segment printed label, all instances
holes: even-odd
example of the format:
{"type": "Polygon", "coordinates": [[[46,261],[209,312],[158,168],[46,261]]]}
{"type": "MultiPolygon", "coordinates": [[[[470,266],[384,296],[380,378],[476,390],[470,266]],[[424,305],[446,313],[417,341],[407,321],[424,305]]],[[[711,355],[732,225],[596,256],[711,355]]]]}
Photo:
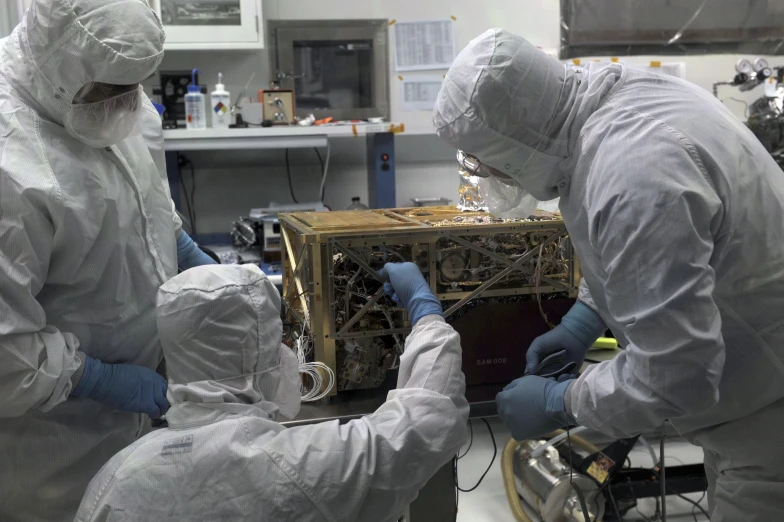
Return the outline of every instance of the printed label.
{"type": "Polygon", "coordinates": [[[192,451],[193,441],[193,434],[181,437],[170,439],[164,441],[161,453],[161,456],[188,453],[192,451]]]}
{"type": "Polygon", "coordinates": [[[478,359],[477,362],[477,366],[490,365],[495,365],[506,364],[508,359],[504,358],[496,358],[494,359],[478,359]]]}
{"type": "Polygon", "coordinates": [[[615,462],[604,454],[599,454],[596,460],[592,462],[586,472],[601,484],[603,484],[608,478],[610,469],[614,466],[615,462]]]}

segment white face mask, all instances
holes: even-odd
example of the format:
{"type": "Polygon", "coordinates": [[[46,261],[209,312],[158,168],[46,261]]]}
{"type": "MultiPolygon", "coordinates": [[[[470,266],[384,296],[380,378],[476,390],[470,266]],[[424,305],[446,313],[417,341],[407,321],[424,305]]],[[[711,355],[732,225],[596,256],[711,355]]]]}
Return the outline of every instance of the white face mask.
{"type": "Polygon", "coordinates": [[[137,129],[142,113],[142,86],[138,88],[99,102],[82,104],[78,103],[72,104],[65,121],[65,128],[72,137],[93,148],[102,148],[117,144],[129,136],[137,129]]]}
{"type": "Polygon", "coordinates": [[[538,200],[514,181],[510,180],[501,180],[494,175],[480,180],[480,188],[484,201],[493,217],[508,219],[520,218],[525,219],[529,217],[536,211],[538,200]]]}

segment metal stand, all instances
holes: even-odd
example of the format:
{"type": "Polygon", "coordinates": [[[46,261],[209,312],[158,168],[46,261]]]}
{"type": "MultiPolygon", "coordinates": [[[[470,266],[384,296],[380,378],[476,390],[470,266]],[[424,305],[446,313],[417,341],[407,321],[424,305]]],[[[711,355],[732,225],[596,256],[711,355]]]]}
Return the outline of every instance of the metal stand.
{"type": "Polygon", "coordinates": [[[382,133],[368,134],[366,138],[367,142],[367,161],[369,208],[396,208],[394,133],[382,133]]]}
{"type": "MultiPolygon", "coordinates": [[[[326,145],[326,136],[295,136],[295,140],[289,137],[272,135],[266,138],[263,134],[252,137],[241,136],[241,130],[233,131],[238,137],[227,136],[220,138],[206,136],[199,139],[200,134],[192,131],[190,135],[183,131],[177,137],[168,139],[165,153],[167,173],[171,195],[177,209],[182,211],[181,181],[178,151],[209,150],[217,150],[293,148],[303,148],[326,145]]],[[[391,132],[374,132],[369,129],[366,135],[367,153],[366,163],[368,176],[369,204],[370,208],[392,208],[396,207],[395,182],[395,162],[394,145],[395,135],[391,132]]],[[[356,139],[356,137],[343,137],[343,139],[356,139]]],[[[229,234],[220,234],[227,239],[229,234]]],[[[259,131],[251,129],[250,133],[259,131]]]]}

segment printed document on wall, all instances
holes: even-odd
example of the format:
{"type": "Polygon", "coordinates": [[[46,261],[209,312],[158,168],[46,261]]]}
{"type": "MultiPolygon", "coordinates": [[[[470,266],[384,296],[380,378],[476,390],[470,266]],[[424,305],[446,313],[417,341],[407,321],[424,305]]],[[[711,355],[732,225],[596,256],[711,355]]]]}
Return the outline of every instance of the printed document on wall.
{"type": "Polygon", "coordinates": [[[416,111],[423,110],[432,111],[443,83],[443,75],[433,76],[425,76],[404,78],[401,87],[401,107],[403,111],[416,111]]]}
{"type": "Polygon", "coordinates": [[[431,70],[436,69],[448,69],[455,57],[454,29],[452,20],[442,20],[438,21],[399,22],[394,25],[395,31],[395,58],[397,71],[431,70]]]}

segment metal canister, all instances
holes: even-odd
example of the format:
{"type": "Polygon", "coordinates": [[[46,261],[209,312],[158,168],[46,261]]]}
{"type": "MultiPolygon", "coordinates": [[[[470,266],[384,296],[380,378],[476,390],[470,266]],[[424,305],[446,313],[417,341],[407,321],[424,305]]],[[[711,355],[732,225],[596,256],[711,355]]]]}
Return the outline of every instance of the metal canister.
{"type": "Polygon", "coordinates": [[[514,468],[516,488],[519,495],[541,518],[543,522],[584,522],[585,520],[579,499],[571,481],[580,488],[586,501],[589,519],[596,522],[600,521],[604,515],[605,507],[605,499],[598,486],[592,479],[576,472],[570,481],[570,468],[553,447],[547,448],[542,455],[534,458],[530,457],[531,452],[545,443],[542,441],[531,440],[522,442],[515,455],[514,468]]]}

